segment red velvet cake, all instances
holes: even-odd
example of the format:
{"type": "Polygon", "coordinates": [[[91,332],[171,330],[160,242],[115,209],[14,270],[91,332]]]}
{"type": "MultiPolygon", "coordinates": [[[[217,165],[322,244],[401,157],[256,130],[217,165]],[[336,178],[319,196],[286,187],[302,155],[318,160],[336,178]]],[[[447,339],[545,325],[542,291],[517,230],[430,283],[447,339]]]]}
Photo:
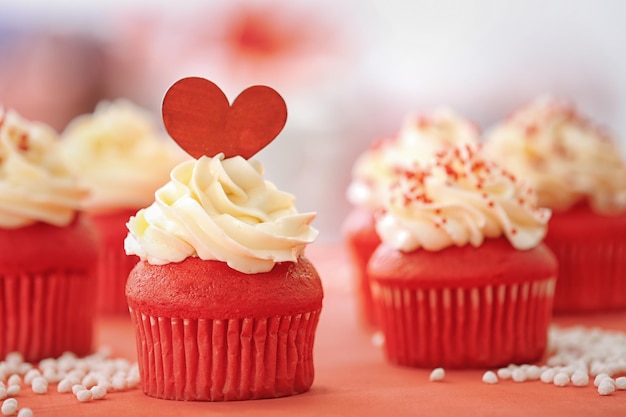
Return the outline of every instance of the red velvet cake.
{"type": "Polygon", "coordinates": [[[389,361],[399,365],[430,368],[441,367],[460,368],[493,367],[514,363],[526,363],[539,360],[545,350],[558,265],[553,253],[542,242],[550,215],[549,210],[537,208],[535,193],[506,171],[482,158],[479,145],[467,145],[450,149],[438,155],[432,165],[403,172],[392,186],[382,214],[376,219],[376,229],[383,241],[371,256],[368,266],[373,298],[384,339],[385,354],[389,361]]]}

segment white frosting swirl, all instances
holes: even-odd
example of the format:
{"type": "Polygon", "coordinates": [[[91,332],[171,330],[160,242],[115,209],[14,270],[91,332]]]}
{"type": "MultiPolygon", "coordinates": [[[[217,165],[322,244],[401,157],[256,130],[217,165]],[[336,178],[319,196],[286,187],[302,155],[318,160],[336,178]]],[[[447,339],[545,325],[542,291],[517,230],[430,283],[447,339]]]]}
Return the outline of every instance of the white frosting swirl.
{"type": "Polygon", "coordinates": [[[80,187],[75,179],[63,163],[57,133],[50,127],[42,123],[29,122],[12,110],[5,111],[0,107],[0,227],[9,229],[23,227],[40,221],[57,226],[67,226],[73,219],[87,193],[86,189],[80,187]]]}
{"type": "Polygon", "coordinates": [[[429,113],[414,113],[407,116],[402,127],[397,136],[376,143],[359,157],[353,166],[352,179],[347,191],[347,198],[352,204],[374,210],[379,207],[390,185],[395,179],[397,172],[410,167],[415,163],[424,164],[430,162],[439,151],[462,144],[477,143],[479,136],[479,130],[475,124],[461,117],[450,109],[441,107],[429,113]]]}
{"type": "Polygon", "coordinates": [[[565,210],[586,198],[597,213],[621,212],[626,210],[626,165],[616,144],[613,140],[581,116],[570,103],[559,101],[551,97],[541,97],[512,115],[508,120],[493,128],[487,137],[484,151],[487,156],[502,165],[515,174],[523,178],[537,190],[540,205],[557,210],[565,210]]]}
{"type": "Polygon", "coordinates": [[[120,99],[114,102],[100,102],[93,113],[79,116],[72,121],[62,134],[63,155],[68,165],[91,191],[89,198],[85,201],[85,210],[92,212],[104,212],[116,209],[145,207],[153,200],[156,189],[166,181],[172,168],[185,159],[185,155],[173,142],[157,129],[153,119],[147,111],[126,100],[120,99]]]}
{"type": "Polygon", "coordinates": [[[140,210],[128,223],[129,233],[125,241],[126,253],[136,255],[152,264],[163,264],[181,261],[190,256],[196,256],[204,260],[217,260],[225,262],[233,269],[246,273],[266,272],[272,269],[275,263],[287,261],[295,262],[308,244],[316,239],[318,231],[309,225],[316,213],[299,214],[294,207],[294,196],[276,189],[272,183],[263,179],[263,167],[255,161],[250,161],[238,156],[225,159],[223,153],[211,158],[204,156],[199,159],[181,163],[172,170],[170,182],[157,190],[155,202],[147,208],[140,210]]]}
{"type": "Polygon", "coordinates": [[[504,235],[515,248],[522,250],[537,246],[545,235],[551,210],[538,208],[534,191],[499,166],[485,160],[480,154],[480,144],[455,147],[439,154],[431,166],[416,166],[399,174],[396,183],[392,186],[383,211],[377,218],[376,229],[383,242],[397,249],[407,252],[420,248],[435,251],[454,245],[459,246],[470,244],[476,247],[480,246],[485,238],[494,238],[504,235]]]}

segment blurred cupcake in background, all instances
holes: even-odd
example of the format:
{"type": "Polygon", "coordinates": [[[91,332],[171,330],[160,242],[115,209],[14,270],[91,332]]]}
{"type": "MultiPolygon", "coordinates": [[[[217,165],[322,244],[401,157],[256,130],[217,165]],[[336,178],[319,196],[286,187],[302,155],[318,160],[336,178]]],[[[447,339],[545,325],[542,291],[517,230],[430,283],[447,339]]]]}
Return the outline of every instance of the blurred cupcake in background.
{"type": "Polygon", "coordinates": [[[385,342],[384,347],[387,360],[398,365],[431,368],[440,366],[454,368],[496,367],[513,363],[528,363],[540,360],[546,347],[548,327],[552,316],[552,302],[558,265],[555,256],[543,242],[551,210],[538,208],[536,196],[532,189],[499,166],[481,157],[479,145],[465,144],[439,153],[433,163],[423,166],[417,164],[398,173],[376,219],[375,227],[382,241],[371,256],[367,266],[377,316],[385,342]]]}
{"type": "Polygon", "coordinates": [[[125,282],[131,269],[138,261],[138,257],[130,257],[125,254],[123,241],[127,233],[125,224],[136,211],[153,200],[155,191],[168,179],[171,169],[186,158],[185,154],[171,142],[157,126],[150,113],[125,98],[112,101],[103,101],[98,104],[94,112],[76,117],[63,132],[61,138],[63,156],[67,164],[84,186],[90,190],[89,197],[83,202],[83,208],[97,228],[100,241],[96,306],[99,313],[129,313],[125,295],[125,282]]]}
{"type": "Polygon", "coordinates": [[[91,222],[80,210],[87,193],[63,163],[57,134],[49,125],[25,120],[16,111],[0,109],[0,303],[2,310],[0,317],[0,358],[13,351],[20,352],[28,362],[57,356],[68,350],[82,356],[91,353],[93,326],[93,304],[95,293],[97,249],[96,232],[91,222]]]}
{"type": "Polygon", "coordinates": [[[364,323],[371,327],[376,327],[377,323],[371,297],[370,286],[366,271],[366,265],[375,248],[379,245],[380,239],[374,228],[374,215],[380,209],[390,189],[391,184],[396,181],[398,173],[417,164],[426,164],[432,161],[438,152],[457,145],[477,143],[480,133],[477,125],[448,108],[441,107],[428,113],[414,113],[407,116],[401,129],[395,137],[382,140],[374,144],[359,156],[352,168],[352,180],[347,191],[347,198],[353,207],[343,225],[343,237],[351,259],[359,306],[364,323]]]}
{"type": "Polygon", "coordinates": [[[545,95],[521,108],[506,120],[491,129],[486,138],[485,152],[487,156],[526,180],[537,190],[540,206],[551,208],[553,212],[545,242],[555,252],[560,264],[559,274],[554,303],[555,312],[587,312],[626,308],[626,170],[626,164],[615,141],[608,134],[578,112],[573,103],[545,95]]]}

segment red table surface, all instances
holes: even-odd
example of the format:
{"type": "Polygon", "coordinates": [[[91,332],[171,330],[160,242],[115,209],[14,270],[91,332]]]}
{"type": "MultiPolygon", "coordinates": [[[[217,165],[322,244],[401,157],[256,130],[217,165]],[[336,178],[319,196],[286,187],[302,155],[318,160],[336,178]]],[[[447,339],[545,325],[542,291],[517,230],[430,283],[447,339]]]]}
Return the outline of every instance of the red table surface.
{"type": "MultiPolygon", "coordinates": [[[[216,403],[167,401],[145,396],[140,389],[110,393],[102,400],[79,403],[72,394],[59,394],[53,385],[45,395],[36,395],[26,386],[17,398],[21,407],[30,407],[36,416],[226,416],[432,416],[626,416],[626,391],[617,391],[611,396],[600,396],[592,383],[585,387],[558,387],[537,381],[518,383],[508,380],[491,386],[480,381],[485,370],[447,370],[443,382],[429,382],[430,370],[397,367],[386,362],[381,350],[372,344],[371,335],[360,325],[346,256],[340,245],[318,245],[309,247],[307,254],[320,272],[325,287],[325,298],[315,343],[315,382],[308,393],[279,399],[216,403]]],[[[116,356],[134,361],[136,357],[134,336],[129,317],[100,318],[97,325],[97,344],[110,346],[116,356]]],[[[554,323],[561,326],[582,325],[626,331],[626,312],[606,314],[556,317],[554,323]]]]}

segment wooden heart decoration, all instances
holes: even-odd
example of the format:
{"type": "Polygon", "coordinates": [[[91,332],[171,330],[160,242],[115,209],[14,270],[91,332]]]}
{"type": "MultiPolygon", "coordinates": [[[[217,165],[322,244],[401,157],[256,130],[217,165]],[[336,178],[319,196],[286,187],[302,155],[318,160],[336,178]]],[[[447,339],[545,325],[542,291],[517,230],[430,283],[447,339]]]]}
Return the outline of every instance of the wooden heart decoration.
{"type": "Polygon", "coordinates": [[[230,105],[226,96],[219,87],[207,79],[196,77],[182,78],[172,85],[165,94],[162,105],[162,115],[165,127],[168,133],[188,154],[197,159],[204,155],[212,157],[221,152],[228,158],[238,155],[248,159],[262,149],[274,139],[284,127],[287,117],[287,109],[284,99],[272,88],[260,85],[251,86],[243,91],[230,105]]]}

